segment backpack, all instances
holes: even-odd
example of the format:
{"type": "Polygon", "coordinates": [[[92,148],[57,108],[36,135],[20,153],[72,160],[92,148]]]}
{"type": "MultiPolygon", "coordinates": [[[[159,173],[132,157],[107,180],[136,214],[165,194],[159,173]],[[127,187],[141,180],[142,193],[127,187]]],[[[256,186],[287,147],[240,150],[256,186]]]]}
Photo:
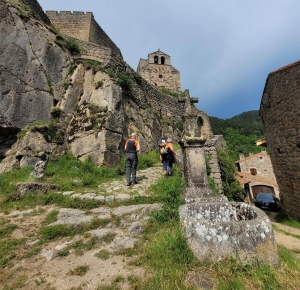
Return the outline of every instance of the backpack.
{"type": "Polygon", "coordinates": [[[160,150],[160,154],[165,155],[163,154],[167,154],[169,150],[167,149],[169,148],[166,148],[167,143],[166,142],[162,142],[164,143],[159,144],[160,150]]]}

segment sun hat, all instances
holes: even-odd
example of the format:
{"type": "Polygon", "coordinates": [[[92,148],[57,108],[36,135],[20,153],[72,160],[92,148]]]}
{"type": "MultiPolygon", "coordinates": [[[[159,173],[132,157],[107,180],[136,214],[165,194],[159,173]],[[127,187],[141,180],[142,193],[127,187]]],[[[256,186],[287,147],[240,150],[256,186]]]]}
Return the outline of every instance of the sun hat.
{"type": "Polygon", "coordinates": [[[169,137],[167,140],[168,143],[171,143],[172,141],[171,137],[170,139],[169,137]]]}

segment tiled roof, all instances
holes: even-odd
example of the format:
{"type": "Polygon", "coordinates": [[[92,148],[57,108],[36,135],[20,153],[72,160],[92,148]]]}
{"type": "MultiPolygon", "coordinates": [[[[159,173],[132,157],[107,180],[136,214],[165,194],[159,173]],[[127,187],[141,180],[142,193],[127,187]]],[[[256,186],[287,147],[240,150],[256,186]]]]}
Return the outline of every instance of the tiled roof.
{"type": "Polygon", "coordinates": [[[269,73],[269,75],[273,74],[286,69],[294,66],[298,64],[300,64],[300,60],[299,60],[295,62],[294,62],[280,68],[269,73]]]}
{"type": "Polygon", "coordinates": [[[238,176],[236,178],[240,183],[241,184],[243,185],[252,182],[249,180],[247,180],[238,176]]]}
{"type": "Polygon", "coordinates": [[[243,161],[248,160],[258,155],[270,156],[268,154],[263,152],[258,152],[260,153],[253,154],[247,157],[246,157],[243,159],[236,161],[235,162],[235,163],[239,163],[243,161]]]}
{"type": "Polygon", "coordinates": [[[251,181],[258,181],[265,184],[269,184],[274,186],[278,186],[276,180],[268,179],[255,175],[249,174],[251,173],[237,172],[238,176],[243,179],[247,179],[251,181]]]}

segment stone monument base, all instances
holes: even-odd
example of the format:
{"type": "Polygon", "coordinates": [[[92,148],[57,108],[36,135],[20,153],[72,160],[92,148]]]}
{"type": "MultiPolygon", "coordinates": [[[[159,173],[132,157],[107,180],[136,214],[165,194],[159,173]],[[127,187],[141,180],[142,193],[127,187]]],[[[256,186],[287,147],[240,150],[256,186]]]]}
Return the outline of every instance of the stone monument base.
{"type": "Polygon", "coordinates": [[[189,245],[198,259],[204,261],[216,262],[229,257],[235,258],[237,262],[244,265],[247,264],[257,265],[266,264],[278,266],[279,262],[279,258],[271,222],[265,213],[261,210],[245,203],[218,201],[212,202],[213,196],[207,199],[203,197],[194,202],[182,205],[179,212],[182,230],[184,231],[189,245]]]}

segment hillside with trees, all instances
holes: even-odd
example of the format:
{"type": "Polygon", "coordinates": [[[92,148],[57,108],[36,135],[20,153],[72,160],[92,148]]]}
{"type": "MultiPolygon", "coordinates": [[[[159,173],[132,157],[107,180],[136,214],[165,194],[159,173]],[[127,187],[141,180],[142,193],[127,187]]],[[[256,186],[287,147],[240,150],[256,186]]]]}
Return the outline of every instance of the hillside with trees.
{"type": "Polygon", "coordinates": [[[254,154],[267,149],[264,147],[256,146],[255,141],[260,139],[264,137],[262,125],[258,110],[253,110],[251,111],[245,112],[228,119],[222,119],[215,117],[209,117],[211,124],[212,130],[215,135],[223,135],[226,141],[227,145],[228,152],[231,159],[235,161],[239,159],[239,153],[243,153],[245,156],[249,156],[249,153],[254,153],[254,154]]]}

